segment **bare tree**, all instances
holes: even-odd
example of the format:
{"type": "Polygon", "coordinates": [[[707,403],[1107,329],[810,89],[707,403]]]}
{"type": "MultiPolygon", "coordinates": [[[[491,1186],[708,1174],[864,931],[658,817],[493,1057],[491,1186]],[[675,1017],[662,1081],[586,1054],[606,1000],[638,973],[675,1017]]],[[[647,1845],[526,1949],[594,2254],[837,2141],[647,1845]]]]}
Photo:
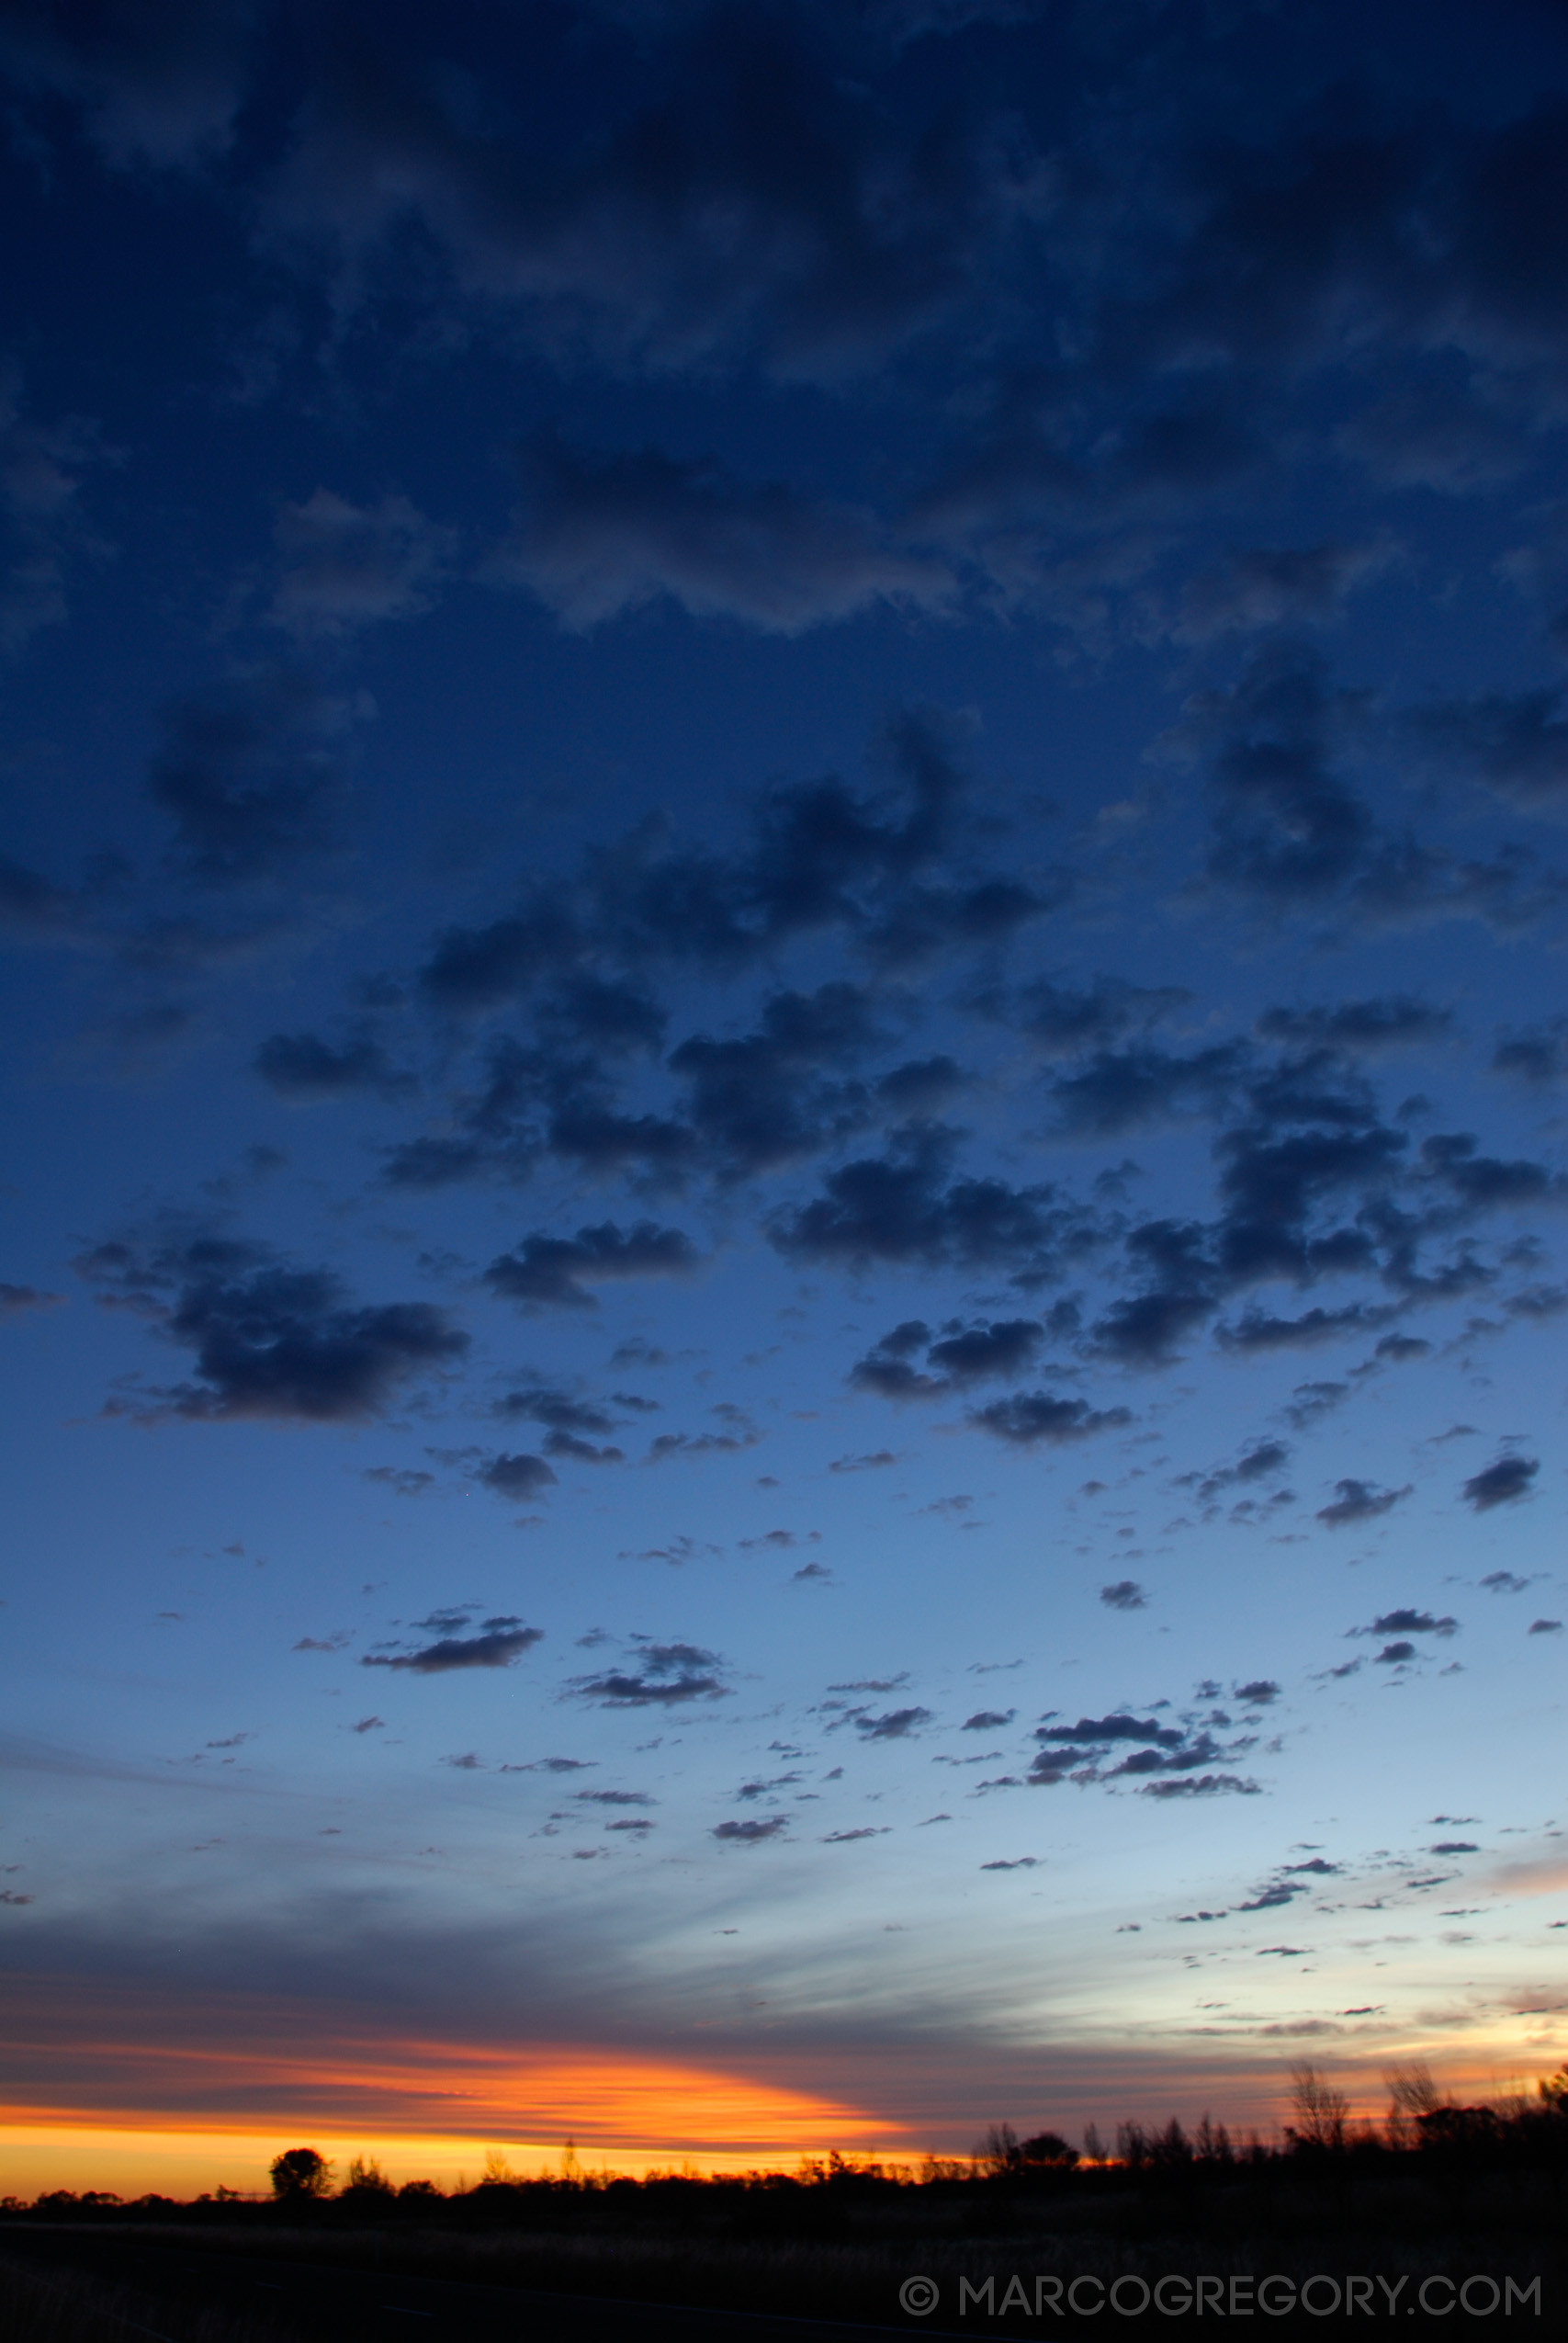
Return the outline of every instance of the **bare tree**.
{"type": "Polygon", "coordinates": [[[1012,2125],[1005,2122],[990,2125],[974,2151],[975,2161],[994,2175],[1015,2168],[1020,2160],[1019,2142],[1012,2125]]]}
{"type": "Polygon", "coordinates": [[[394,2190],[376,2159],[356,2156],[349,2164],[343,2191],[343,2196],[362,2199],[393,2195],[394,2190]]]}
{"type": "Polygon", "coordinates": [[[1416,2134],[1416,2127],[1420,2119],[1436,2111],[1443,2103],[1442,2096],[1427,2064],[1418,2061],[1386,2070],[1383,2078],[1391,2101],[1387,2128],[1391,2143],[1398,2146],[1409,2145],[1416,2134]]]}
{"type": "Polygon", "coordinates": [[[1332,2088],[1317,2068],[1308,2064],[1293,2067],[1292,2099],[1297,2120],[1293,2126],[1287,2126],[1287,2135],[1294,2144],[1320,2150],[1337,2152],[1344,2149],[1349,2109],[1345,2094],[1332,2088]]]}

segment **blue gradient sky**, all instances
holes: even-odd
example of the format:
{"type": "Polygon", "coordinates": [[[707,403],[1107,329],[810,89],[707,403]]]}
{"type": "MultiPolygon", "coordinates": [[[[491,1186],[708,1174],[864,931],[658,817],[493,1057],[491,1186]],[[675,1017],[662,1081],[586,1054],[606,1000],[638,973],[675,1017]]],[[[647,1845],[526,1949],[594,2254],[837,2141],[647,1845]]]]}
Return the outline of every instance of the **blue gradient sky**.
{"type": "MultiPolygon", "coordinates": [[[[1310,2054],[1373,2102],[1382,2066],[1421,2054],[1471,2088],[1555,2066],[1564,2054],[1560,1337],[1568,611],[1568,30],[1559,8],[961,5],[315,8],[125,0],[115,9],[0,6],[10,290],[0,389],[6,1092],[3,1350],[10,1509],[2,1956],[27,2004],[7,2095],[19,2121],[461,2127],[349,2079],[351,2041],[694,2068],[856,2110],[863,2138],[964,2146],[982,2122],[1272,2111],[1292,2060],[1310,2054]],[[195,2030],[211,2047],[198,2088],[154,2054],[195,2030]],[[309,2047],[312,2082],[264,2081],[277,2039],[309,2047]]],[[[604,2142],[719,2152],[641,2100],[604,2142]]],[[[564,2135],[572,2111],[523,2094],[509,2135],[564,2135]]]]}

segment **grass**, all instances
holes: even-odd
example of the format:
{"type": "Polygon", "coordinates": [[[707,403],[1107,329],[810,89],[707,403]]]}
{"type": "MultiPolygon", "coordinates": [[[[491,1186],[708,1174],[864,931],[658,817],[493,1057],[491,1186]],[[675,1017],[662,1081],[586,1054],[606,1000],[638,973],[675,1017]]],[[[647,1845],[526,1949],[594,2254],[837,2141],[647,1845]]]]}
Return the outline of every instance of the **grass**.
{"type": "Polygon", "coordinates": [[[292,2343],[291,2333],[264,2315],[152,2297],[140,2290],[109,2284],[72,2270],[51,2268],[46,2271],[0,2257],[0,2334],[7,2343],[128,2343],[136,2337],[155,2338],[155,2343],[292,2343]]]}
{"type": "MultiPolygon", "coordinates": [[[[1462,2282],[1481,2273],[1525,2289],[1540,2278],[1542,2320],[1560,2320],[1565,2300],[1562,2185],[1554,2174],[1533,2188],[1516,2175],[1455,2193],[1424,2184],[1363,2186],[1348,2196],[1330,2179],[1264,2186],[1246,2179],[1171,2191],[1154,2185],[1056,2197],[958,2196],[945,2204],[923,2192],[842,2210],[833,2236],[729,2235],[689,2208],[661,2223],[626,2221],[601,2204],[592,2221],[550,2226],[466,2228],[438,2216],[412,2226],[389,2219],[378,2229],[278,2222],[138,2224],[141,2238],[299,2260],[332,2262],[508,2287],[904,2326],[897,2290],[914,2273],[937,2281],[941,2299],[934,2325],[1001,2335],[1084,2331],[1081,2315],[1035,2315],[1037,2278],[1130,2282],[1120,2300],[1135,2304],[1141,2286],[1165,2279],[1244,2279],[1384,2278],[1404,2311],[1424,2281],[1462,2282]],[[1016,2273],[1031,2312],[999,2308],[1016,2273]]],[[[1340,2320],[1300,2312],[1269,2318],[1271,2335],[1332,2333],[1340,2320]]],[[[1182,2336],[1188,2322],[1155,2312],[1114,2320],[1120,2332],[1182,2336]]],[[[1074,2307],[1081,2314],[1095,2300],[1092,2283],[1074,2307]]],[[[1372,2314],[1389,2315],[1380,2292],[1372,2314]]]]}

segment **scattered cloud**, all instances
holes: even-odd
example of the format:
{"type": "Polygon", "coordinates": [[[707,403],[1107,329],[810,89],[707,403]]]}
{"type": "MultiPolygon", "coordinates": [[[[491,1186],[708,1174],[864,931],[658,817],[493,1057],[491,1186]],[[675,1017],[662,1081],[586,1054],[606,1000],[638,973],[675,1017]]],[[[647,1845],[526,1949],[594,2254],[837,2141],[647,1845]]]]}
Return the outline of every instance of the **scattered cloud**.
{"type": "Polygon", "coordinates": [[[809,497],[782,483],[743,481],[715,460],[682,461],[651,447],[626,453],[588,453],[553,436],[534,440],[524,458],[525,499],[510,538],[492,563],[492,575],[525,585],[574,629],[582,632],[650,602],[668,599],[694,618],[725,618],[785,637],[848,617],[880,604],[910,612],[940,612],[954,599],[955,577],[942,558],[905,548],[865,509],[809,497]]]}
{"type": "Polygon", "coordinates": [[[1015,1393],[970,1411],[970,1422],[1013,1446],[1030,1447],[1039,1443],[1060,1444],[1127,1426],[1133,1420],[1131,1410],[1122,1405],[1097,1410],[1082,1398],[1066,1398],[1042,1391],[1015,1393]]]}
{"type": "Polygon", "coordinates": [[[723,1664],[716,1655],[697,1646],[679,1642],[665,1644],[649,1642],[635,1644],[632,1662],[624,1669],[601,1671],[572,1679],[570,1690],[576,1698],[607,1709],[671,1709],[694,1702],[728,1697],[729,1688],[723,1681],[723,1664]]]}
{"type": "Polygon", "coordinates": [[[542,1457],[526,1452],[500,1453],[476,1462],[474,1478],[495,1494],[510,1501],[525,1501],[557,1482],[557,1475],[542,1457]]]}
{"type": "Polygon", "coordinates": [[[533,1233],[514,1249],[497,1257],[484,1273],[486,1282],[499,1296],[532,1307],[593,1307],[595,1297],[588,1289],[592,1284],[621,1279],[688,1274],[700,1264],[695,1249],[682,1231],[643,1221],[624,1233],[613,1221],[582,1228],[570,1239],[533,1233]]]}
{"type": "Polygon", "coordinates": [[[1164,1800],[1195,1799],[1226,1795],[1255,1795],[1260,1794],[1259,1785],[1252,1780],[1227,1773],[1207,1773],[1198,1777],[1185,1776],[1143,1784],[1140,1794],[1164,1800]]]}
{"type": "Polygon", "coordinates": [[[0,1281],[0,1319],[18,1318],[29,1313],[45,1311],[63,1305],[65,1297],[62,1295],[28,1285],[0,1281]]]}
{"type": "Polygon", "coordinates": [[[367,1480],[389,1488],[397,1495],[411,1499],[423,1496],[436,1484],[434,1476],[424,1469],[380,1466],[365,1469],[363,1477],[367,1480]]]}
{"type": "Polygon", "coordinates": [[[267,615],[273,624],[299,640],[337,640],[375,623],[414,617],[430,606],[434,588],[455,550],[455,534],[430,522],[403,496],[389,493],[372,505],[358,506],[322,486],[302,503],[283,504],[274,531],[280,570],[267,615]]]}
{"type": "Polygon", "coordinates": [[[372,1653],[362,1656],[360,1665],[429,1675],[477,1669],[502,1669],[513,1667],[518,1658],[543,1640],[543,1631],[525,1626],[513,1618],[487,1620],[478,1634],[445,1636],[413,1650],[398,1653],[372,1653]]]}
{"type": "Polygon", "coordinates": [[[148,770],[148,797],[174,826],[171,864],[181,876],[200,888],[221,889],[288,877],[333,843],[334,806],[343,787],[344,753],[354,727],[370,712],[367,700],[328,694],[307,676],[289,668],[267,667],[241,674],[202,695],[172,703],[162,712],[161,740],[148,770]]]}
{"type": "Polygon", "coordinates": [[[1428,1612],[1404,1605],[1381,1614],[1368,1626],[1351,1631],[1358,1635],[1371,1636],[1424,1634],[1448,1638],[1458,1632],[1459,1622],[1450,1615],[1437,1616],[1428,1612]]]}
{"type": "Polygon", "coordinates": [[[109,1401],[109,1410],[153,1421],[164,1416],[218,1421],[261,1418],[327,1422],[373,1418],[411,1380],[450,1369],[464,1356],[468,1340],[443,1308],[423,1302],[355,1307],[346,1299],[340,1278],[327,1269],[293,1267],[265,1244],[174,1224],[152,1236],[106,1239],[79,1256],[73,1266],[104,1301],[139,1312],[166,1342],[195,1353],[194,1380],[148,1390],[123,1389],[109,1401]]]}
{"type": "Polygon", "coordinates": [[[1378,1489],[1373,1484],[1354,1478],[1341,1478],[1336,1485],[1335,1500],[1318,1510],[1316,1518],[1331,1528],[1356,1526],[1385,1515],[1393,1507],[1413,1493],[1410,1484],[1400,1489],[1378,1489]]]}
{"type": "Polygon", "coordinates": [[[920,1705],[910,1705],[876,1715],[864,1712],[851,1712],[848,1720],[863,1739],[870,1741],[901,1740],[917,1735],[923,1726],[932,1722],[932,1712],[920,1705]]]}
{"type": "Polygon", "coordinates": [[[1477,1512],[1488,1511],[1502,1504],[1515,1501],[1528,1496],[1540,1470],[1539,1461],[1516,1454],[1504,1454],[1464,1481],[1461,1493],[1466,1502],[1477,1512]]]}
{"type": "Polygon", "coordinates": [[[412,1078],[394,1068],[381,1045],[367,1032],[335,1047],[311,1033],[273,1035],[258,1046],[252,1061],[256,1072],[276,1094],[293,1103],[307,1103],[367,1092],[396,1098],[413,1087],[412,1078]]]}

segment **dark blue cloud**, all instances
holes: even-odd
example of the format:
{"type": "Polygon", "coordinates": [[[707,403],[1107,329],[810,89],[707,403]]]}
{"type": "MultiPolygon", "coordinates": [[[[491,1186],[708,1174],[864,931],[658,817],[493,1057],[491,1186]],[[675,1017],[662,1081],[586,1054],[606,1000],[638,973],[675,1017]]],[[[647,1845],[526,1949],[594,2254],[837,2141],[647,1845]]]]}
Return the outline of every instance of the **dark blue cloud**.
{"type": "MultiPolygon", "coordinates": [[[[1316,1518],[1331,1528],[1356,1526],[1381,1517],[1413,1492],[1409,1484],[1400,1489],[1379,1489],[1373,1484],[1349,1477],[1337,1482],[1334,1500],[1318,1510],[1316,1518]]],[[[1378,1632],[1385,1631],[1380,1622],[1378,1632]]]]}
{"type": "Polygon", "coordinates": [[[1150,1046],[1100,1051],[1081,1069],[1055,1079],[1049,1091],[1063,1131],[1096,1138],[1112,1137],[1189,1109],[1212,1110],[1231,1092],[1246,1058],[1242,1046],[1233,1041],[1185,1055],[1150,1046]]]}
{"type": "Polygon", "coordinates": [[[446,1636],[406,1654],[366,1654],[359,1664],[426,1675],[470,1670],[508,1668],[543,1639],[543,1632],[514,1622],[488,1624],[485,1631],[473,1636],[446,1636]]]}
{"type": "Polygon", "coordinates": [[[526,586],[574,628],[587,628],[665,595],[694,617],[726,617],[787,637],[884,603],[907,611],[939,610],[953,599],[956,581],[940,557],[897,545],[887,526],[863,509],[809,498],[779,482],[751,483],[737,480],[716,462],[682,462],[649,447],[633,453],[586,455],[549,436],[525,451],[525,502],[496,565],[499,572],[526,586]]]}
{"type": "Polygon", "coordinates": [[[1264,1038],[1308,1050],[1366,1051],[1439,1040],[1453,1028],[1453,1013],[1403,993],[1304,1007],[1270,1007],[1257,1020],[1257,1030],[1264,1038]]]}
{"type": "Polygon", "coordinates": [[[1123,1428],[1133,1421],[1130,1409],[1121,1406],[1098,1410],[1081,1398],[1069,1398],[1040,1391],[1020,1391],[970,1411],[970,1422],[1011,1445],[1058,1444],[1123,1428]]]}
{"type": "Polygon", "coordinates": [[[393,1066],[383,1047],[370,1036],[362,1036],[335,1047],[314,1034],[278,1034],[270,1036],[257,1047],[253,1063],[264,1081],[280,1096],[296,1101],[333,1098],[366,1090],[393,1096],[412,1087],[412,1078],[393,1066]]]}
{"type": "Polygon", "coordinates": [[[581,1228],[571,1239],[531,1233],[513,1250],[498,1256],[485,1272],[486,1281],[499,1296],[530,1307],[566,1307],[581,1308],[592,1306],[592,1284],[620,1279],[688,1274],[700,1264],[697,1251],[682,1231],[641,1221],[625,1232],[613,1221],[581,1228]]]}
{"type": "Polygon", "coordinates": [[[715,1653],[688,1643],[650,1643],[637,1645],[631,1665],[574,1678],[570,1690],[580,1700],[609,1709],[666,1709],[728,1696],[729,1687],[723,1681],[723,1663],[715,1653]]]}
{"type": "Polygon", "coordinates": [[[1527,847],[1500,847],[1486,857],[1459,857],[1383,827],[1341,768],[1340,755],[1364,730],[1371,714],[1368,698],[1334,686],[1323,654],[1297,642],[1268,643],[1253,655],[1234,690],[1201,693],[1190,700],[1181,741],[1207,760],[1214,812],[1208,871],[1214,883],[1261,907],[1329,916],[1348,926],[1373,927],[1471,916],[1506,931],[1540,916],[1561,894],[1561,881],[1550,873],[1539,875],[1527,847]]]}
{"type": "Polygon", "coordinates": [[[1020,1284],[1053,1276],[1093,1226],[1088,1216],[1047,1184],[1018,1189],[994,1177],[946,1178],[953,1147],[947,1134],[917,1125],[897,1136],[893,1153],[854,1160],[827,1176],[822,1195],[802,1205],[781,1209],[769,1223],[770,1239],[785,1257],[805,1262],[1007,1268],[1020,1284]]]}
{"type": "Polygon", "coordinates": [[[1502,1504],[1516,1501],[1529,1495],[1540,1470],[1539,1460],[1525,1457],[1516,1453],[1501,1456],[1463,1482],[1462,1496],[1476,1512],[1490,1511],[1502,1504]]]}
{"type": "Polygon", "coordinates": [[[474,1477],[495,1493],[513,1501],[530,1500],[542,1488],[554,1484],[557,1477],[543,1458],[526,1453],[501,1453],[479,1462],[474,1477]]]}
{"type": "Polygon", "coordinates": [[[202,887],[218,888],[293,876],[302,861],[332,843],[333,801],[341,785],[344,737],[357,711],[355,702],[329,695],[302,674],[282,669],[259,671],[198,696],[173,703],[163,712],[161,743],[148,770],[148,795],[175,825],[174,862],[180,873],[202,887]]]}
{"type": "Polygon", "coordinates": [[[856,1387],[892,1398],[934,1398],[963,1389],[976,1382],[1009,1377],[1028,1369],[1043,1341],[1046,1330],[1039,1320],[1020,1319],[948,1327],[938,1338],[923,1321],[907,1321],[893,1329],[851,1370],[850,1380],[856,1387]],[[927,1355],[923,1372],[912,1361],[922,1348],[927,1355]]]}
{"type": "Polygon", "coordinates": [[[50,1309],[62,1304],[65,1296],[26,1284],[0,1280],[0,1319],[17,1317],[32,1312],[50,1309]]]}
{"type": "Polygon", "coordinates": [[[110,1408],[122,1412],[218,1421],[264,1417],[321,1422],[355,1421],[379,1414],[407,1382],[453,1367],[469,1343],[445,1310],[427,1303],[352,1305],[333,1272],[290,1267],[263,1244],[213,1234],[174,1232],[159,1239],[108,1240],[79,1257],[76,1268],[105,1296],[140,1310],[167,1341],[194,1353],[194,1380],[115,1398],[110,1408]]]}

